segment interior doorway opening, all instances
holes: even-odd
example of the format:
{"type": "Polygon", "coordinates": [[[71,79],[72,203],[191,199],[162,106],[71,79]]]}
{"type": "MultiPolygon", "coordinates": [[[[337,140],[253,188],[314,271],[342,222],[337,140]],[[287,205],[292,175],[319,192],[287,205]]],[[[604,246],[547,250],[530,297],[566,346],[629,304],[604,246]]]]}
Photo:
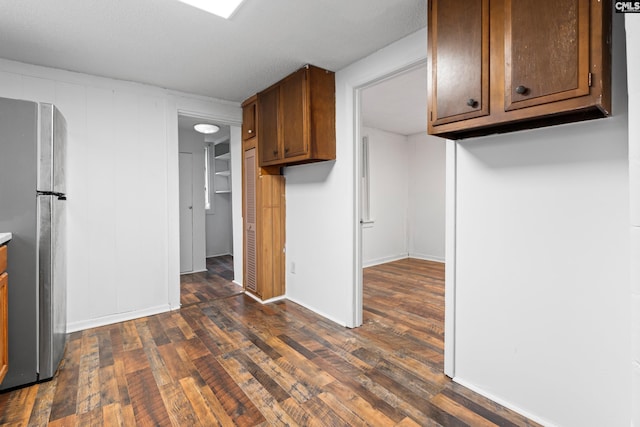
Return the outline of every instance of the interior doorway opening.
{"type": "Polygon", "coordinates": [[[242,293],[242,288],[234,283],[232,194],[231,171],[231,126],[206,118],[179,114],[178,119],[180,214],[180,298],[182,306],[242,293]],[[194,126],[199,124],[212,125],[214,132],[208,133],[198,132],[194,126]]]}
{"type": "Polygon", "coordinates": [[[444,348],[445,313],[444,282],[446,197],[446,149],[444,140],[426,135],[427,79],[426,62],[423,61],[371,82],[355,90],[356,97],[358,153],[360,175],[359,204],[360,221],[359,238],[362,322],[375,321],[379,316],[375,307],[380,303],[384,304],[386,292],[407,294],[407,300],[392,310],[405,322],[418,323],[444,348]]]}

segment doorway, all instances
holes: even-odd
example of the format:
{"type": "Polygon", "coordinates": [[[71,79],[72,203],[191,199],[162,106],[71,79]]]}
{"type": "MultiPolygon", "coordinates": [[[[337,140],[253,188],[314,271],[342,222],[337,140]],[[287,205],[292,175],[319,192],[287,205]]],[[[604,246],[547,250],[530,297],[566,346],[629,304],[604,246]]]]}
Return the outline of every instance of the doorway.
{"type": "Polygon", "coordinates": [[[180,214],[180,302],[182,306],[234,295],[242,292],[242,288],[234,282],[233,237],[231,151],[231,126],[211,120],[180,114],[178,120],[180,214]],[[195,125],[203,124],[212,126],[210,133],[203,133],[196,130],[195,125]]]}
{"type": "Polygon", "coordinates": [[[444,279],[446,194],[446,149],[444,140],[426,135],[427,77],[426,63],[422,61],[356,89],[359,116],[357,132],[361,179],[359,205],[361,222],[359,243],[360,247],[363,312],[363,322],[377,318],[376,305],[385,300],[383,287],[388,286],[388,292],[402,292],[413,296],[393,310],[406,321],[417,322],[425,326],[426,333],[433,334],[433,339],[442,342],[444,331],[444,279]]]}

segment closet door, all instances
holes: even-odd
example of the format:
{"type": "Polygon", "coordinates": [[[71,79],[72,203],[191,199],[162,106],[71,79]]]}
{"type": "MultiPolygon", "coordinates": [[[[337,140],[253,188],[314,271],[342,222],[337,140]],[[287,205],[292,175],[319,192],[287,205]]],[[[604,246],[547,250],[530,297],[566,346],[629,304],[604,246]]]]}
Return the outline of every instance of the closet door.
{"type": "Polygon", "coordinates": [[[256,174],[257,168],[256,149],[252,148],[244,152],[244,192],[244,205],[245,209],[244,216],[245,228],[244,233],[245,261],[244,284],[246,289],[257,293],[257,250],[256,227],[256,174]]]}

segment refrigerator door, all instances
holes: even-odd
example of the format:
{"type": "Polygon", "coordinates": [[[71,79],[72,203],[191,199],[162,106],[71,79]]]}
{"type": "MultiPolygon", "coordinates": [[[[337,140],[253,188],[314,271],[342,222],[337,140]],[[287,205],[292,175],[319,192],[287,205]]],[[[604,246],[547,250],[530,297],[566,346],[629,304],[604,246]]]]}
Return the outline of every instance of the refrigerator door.
{"type": "Polygon", "coordinates": [[[13,234],[8,259],[8,272],[10,277],[8,333],[9,339],[9,372],[0,386],[1,390],[37,381],[37,312],[38,308],[37,291],[37,239],[36,230],[37,218],[35,190],[37,179],[36,157],[37,153],[37,120],[38,104],[31,102],[0,98],[0,230],[9,232],[13,234]]]}
{"type": "Polygon", "coordinates": [[[66,244],[65,201],[54,195],[40,195],[38,199],[39,223],[39,302],[40,306],[39,327],[39,380],[45,380],[53,377],[63,356],[66,342],[66,261],[65,252],[66,244]]]}
{"type": "Polygon", "coordinates": [[[37,190],[44,192],[66,193],[66,179],[65,175],[67,127],[65,118],[54,105],[45,103],[40,103],[40,143],[38,148],[39,160],[38,181],[37,190]]]}

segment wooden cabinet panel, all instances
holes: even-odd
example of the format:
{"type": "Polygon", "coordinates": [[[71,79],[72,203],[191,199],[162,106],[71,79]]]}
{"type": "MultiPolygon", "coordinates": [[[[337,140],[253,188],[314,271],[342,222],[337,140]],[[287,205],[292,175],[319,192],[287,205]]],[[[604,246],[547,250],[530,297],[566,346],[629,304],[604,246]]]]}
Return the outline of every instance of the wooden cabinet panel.
{"type": "Polygon", "coordinates": [[[285,79],[280,86],[280,93],[282,105],[285,107],[282,111],[281,131],[285,158],[289,158],[304,155],[308,150],[307,146],[308,142],[308,130],[309,124],[307,116],[308,104],[306,97],[307,91],[305,87],[307,70],[302,69],[285,79]]]}
{"type": "Polygon", "coordinates": [[[1,274],[6,271],[7,267],[7,247],[8,246],[4,245],[0,247],[0,274],[1,274]]]}
{"type": "Polygon", "coordinates": [[[260,143],[260,166],[283,166],[335,159],[335,76],[332,72],[308,65],[267,89],[257,94],[259,122],[257,126],[260,143]]]}
{"type": "Polygon", "coordinates": [[[283,295],[284,291],[284,259],[283,255],[284,243],[284,176],[278,175],[260,174],[256,154],[256,148],[250,148],[244,152],[244,219],[245,239],[244,243],[245,289],[264,300],[283,295]]]}
{"type": "Polygon", "coordinates": [[[589,94],[589,1],[571,0],[505,0],[505,110],[521,108],[589,94]]]}
{"type": "Polygon", "coordinates": [[[261,94],[258,104],[259,117],[258,134],[260,143],[259,146],[259,155],[262,163],[276,162],[282,157],[280,151],[280,145],[278,128],[279,124],[280,92],[279,87],[272,87],[261,94]]]}
{"type": "Polygon", "coordinates": [[[256,131],[256,116],[257,102],[254,101],[244,107],[243,108],[243,115],[242,138],[243,140],[247,140],[255,137],[257,132],[256,131]]]}
{"type": "Polygon", "coordinates": [[[244,235],[244,249],[243,253],[244,257],[244,285],[246,289],[255,292],[257,291],[257,253],[256,230],[256,167],[257,163],[256,158],[256,149],[252,148],[244,151],[243,168],[243,205],[244,235]]]}
{"type": "Polygon", "coordinates": [[[434,102],[432,111],[434,124],[441,124],[481,116],[488,114],[488,89],[489,85],[488,60],[488,0],[461,0],[454,2],[444,2],[443,7],[439,7],[440,1],[433,1],[430,20],[433,64],[432,73],[434,102]]]}
{"type": "MultiPolygon", "coordinates": [[[[285,191],[284,178],[280,173],[280,167],[260,167],[258,160],[263,135],[262,131],[263,115],[258,107],[255,122],[257,136],[243,141],[243,214],[244,236],[243,249],[244,283],[245,290],[261,299],[266,300],[284,295],[285,289],[285,261],[284,257],[285,233],[285,191]]],[[[256,96],[243,103],[243,109],[256,105],[256,96]]],[[[243,121],[243,131],[247,125],[243,121]]]]}
{"type": "Polygon", "coordinates": [[[463,138],[605,117],[611,114],[611,0],[471,0],[457,1],[429,0],[428,49],[428,133],[454,139],[463,138]],[[464,103],[473,104],[481,80],[482,98],[478,101],[477,110],[465,112],[464,103]],[[478,39],[478,8],[482,10],[482,44],[478,39]],[[478,54],[478,50],[488,49],[488,56],[478,54]],[[477,65],[480,56],[484,59],[477,65]]]}
{"type": "Polygon", "coordinates": [[[8,372],[8,274],[5,272],[7,267],[7,246],[0,246],[0,384],[8,372]]]}

